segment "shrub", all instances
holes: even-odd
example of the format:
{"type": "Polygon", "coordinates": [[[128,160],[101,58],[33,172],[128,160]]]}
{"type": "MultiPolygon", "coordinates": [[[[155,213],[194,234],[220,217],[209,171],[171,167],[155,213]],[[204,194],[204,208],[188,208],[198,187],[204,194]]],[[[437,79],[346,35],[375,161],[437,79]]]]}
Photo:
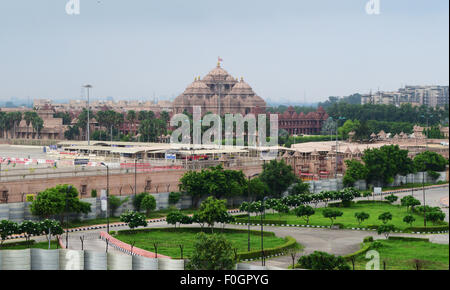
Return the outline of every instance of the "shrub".
{"type": "Polygon", "coordinates": [[[150,216],[150,212],[156,209],[156,200],[153,195],[147,195],[143,197],[141,201],[140,209],[145,210],[148,218],[150,216]]]}
{"type": "Polygon", "coordinates": [[[369,237],[365,237],[363,241],[365,243],[369,243],[374,241],[374,240],[372,236],[367,236],[369,237]]]}
{"type": "Polygon", "coordinates": [[[364,212],[356,212],[355,214],[355,218],[357,219],[359,226],[360,226],[363,221],[368,219],[371,216],[368,213],[364,212]]]}
{"type": "Polygon", "coordinates": [[[414,222],[415,222],[416,218],[415,220],[414,216],[410,215],[408,215],[403,218],[403,222],[404,222],[410,225],[411,227],[414,222]]]}
{"type": "Polygon", "coordinates": [[[144,192],[139,194],[138,194],[134,197],[133,201],[133,205],[136,211],[139,212],[141,211],[141,204],[142,200],[145,196],[149,195],[148,193],[144,192]]]}
{"type": "Polygon", "coordinates": [[[96,189],[92,189],[91,192],[91,196],[92,198],[96,198],[97,196],[97,190],[96,189]]]}
{"type": "Polygon", "coordinates": [[[227,240],[224,236],[215,234],[207,235],[203,233],[197,234],[193,252],[190,261],[187,265],[187,270],[230,270],[234,269],[236,262],[236,258],[233,250],[232,243],[227,240]]]}
{"type": "Polygon", "coordinates": [[[322,213],[325,218],[329,218],[331,221],[331,226],[333,226],[334,222],[335,221],[337,217],[339,217],[343,215],[343,212],[339,210],[331,208],[325,208],[322,213]]]}
{"type": "Polygon", "coordinates": [[[169,195],[169,203],[170,205],[174,205],[178,203],[180,201],[181,197],[181,193],[179,192],[171,192],[169,195]]]}
{"type": "Polygon", "coordinates": [[[389,212],[385,212],[381,214],[380,214],[378,218],[380,220],[385,224],[389,221],[392,220],[392,214],[389,212]]]}
{"type": "Polygon", "coordinates": [[[350,268],[343,257],[339,256],[337,257],[333,255],[323,252],[315,251],[314,253],[309,255],[300,257],[298,263],[301,267],[305,269],[316,270],[350,270],[350,268]]]}
{"type": "Polygon", "coordinates": [[[144,215],[140,213],[132,211],[130,211],[123,213],[120,217],[120,221],[121,221],[128,224],[129,228],[132,229],[136,228],[140,226],[147,226],[148,223],[147,222],[144,215]]]}
{"type": "Polygon", "coordinates": [[[392,204],[398,200],[398,196],[397,196],[393,194],[390,195],[384,198],[388,201],[388,202],[392,204]]]}
{"type": "Polygon", "coordinates": [[[387,225],[385,224],[378,227],[377,231],[379,235],[384,234],[386,238],[387,239],[388,239],[391,232],[395,230],[395,227],[392,225],[387,225]]]}

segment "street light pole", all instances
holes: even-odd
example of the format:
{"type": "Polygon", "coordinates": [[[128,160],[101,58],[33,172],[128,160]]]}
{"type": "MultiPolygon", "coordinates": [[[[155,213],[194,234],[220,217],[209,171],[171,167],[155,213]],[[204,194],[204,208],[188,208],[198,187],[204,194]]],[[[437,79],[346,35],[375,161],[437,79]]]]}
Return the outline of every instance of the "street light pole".
{"type": "Polygon", "coordinates": [[[256,177],[260,174],[254,174],[250,176],[248,176],[248,181],[247,192],[248,196],[247,198],[248,206],[247,210],[248,216],[248,251],[249,253],[251,248],[250,245],[250,182],[251,178],[256,177]]]}
{"type": "Polygon", "coordinates": [[[83,87],[87,89],[87,130],[86,128],[87,134],[87,138],[88,146],[90,146],[90,90],[92,87],[93,86],[88,84],[84,86],[83,87]]]}
{"type": "Polygon", "coordinates": [[[261,221],[261,244],[262,262],[262,266],[265,266],[265,256],[264,252],[263,237],[263,217],[265,214],[265,202],[268,198],[269,197],[264,197],[262,203],[261,221]]]}
{"type": "Polygon", "coordinates": [[[107,184],[106,197],[107,195],[106,204],[106,208],[107,226],[107,232],[109,235],[109,227],[110,229],[109,220],[109,166],[103,162],[102,161],[101,165],[106,167],[107,171],[107,184]]]}
{"type": "Polygon", "coordinates": [[[134,179],[135,179],[134,182],[135,183],[134,188],[134,194],[136,198],[137,192],[137,160],[135,157],[135,170],[134,174],[135,172],[134,176],[135,174],[134,179]]]}
{"type": "Polygon", "coordinates": [[[65,209],[66,211],[66,249],[68,249],[68,244],[69,226],[69,220],[68,203],[68,195],[72,189],[72,186],[69,185],[67,188],[66,195],[65,203],[66,203],[65,209]]]}

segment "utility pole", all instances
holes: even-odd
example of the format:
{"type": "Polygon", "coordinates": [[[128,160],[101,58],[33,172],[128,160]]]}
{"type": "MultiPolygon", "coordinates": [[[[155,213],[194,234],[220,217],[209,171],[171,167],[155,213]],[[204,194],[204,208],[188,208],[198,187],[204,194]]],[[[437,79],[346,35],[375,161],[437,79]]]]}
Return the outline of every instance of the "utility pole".
{"type": "Polygon", "coordinates": [[[88,84],[84,86],[83,87],[87,89],[87,128],[86,130],[87,134],[86,138],[87,137],[88,146],[90,146],[90,90],[92,87],[93,86],[88,84]]]}

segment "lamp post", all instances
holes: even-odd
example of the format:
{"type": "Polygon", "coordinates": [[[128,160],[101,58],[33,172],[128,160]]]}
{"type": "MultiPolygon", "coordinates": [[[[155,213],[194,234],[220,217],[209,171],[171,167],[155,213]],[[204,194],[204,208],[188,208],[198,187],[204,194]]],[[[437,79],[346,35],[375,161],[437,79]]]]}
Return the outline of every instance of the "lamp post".
{"type": "Polygon", "coordinates": [[[134,195],[136,198],[137,192],[137,160],[135,157],[134,164],[135,162],[134,166],[135,164],[134,181],[134,195]]]}
{"type": "Polygon", "coordinates": [[[344,117],[338,117],[335,123],[336,123],[336,145],[335,152],[336,150],[335,166],[335,179],[337,179],[338,163],[338,124],[339,120],[346,120],[346,118],[344,117]]]}
{"type": "Polygon", "coordinates": [[[107,184],[106,197],[107,195],[106,204],[106,208],[107,226],[107,232],[109,235],[109,166],[103,162],[102,161],[101,165],[106,167],[107,171],[107,184]]]}
{"type": "Polygon", "coordinates": [[[66,249],[68,249],[68,245],[69,227],[69,220],[68,203],[68,195],[72,189],[72,187],[70,184],[67,188],[65,202],[66,220],[66,249]]]}
{"type": "Polygon", "coordinates": [[[87,89],[87,129],[86,127],[87,137],[88,146],[90,146],[90,94],[90,90],[92,87],[92,85],[87,84],[82,87],[87,89]]]}
{"type": "Polygon", "coordinates": [[[260,174],[253,174],[255,175],[248,176],[248,185],[247,189],[248,199],[247,197],[248,206],[247,210],[248,216],[248,252],[250,252],[250,182],[251,178],[257,177],[260,174]]]}
{"type": "Polygon", "coordinates": [[[263,217],[265,214],[265,202],[268,198],[269,197],[264,197],[262,201],[261,216],[261,244],[262,262],[262,266],[265,266],[265,257],[264,252],[263,235],[263,217]]]}

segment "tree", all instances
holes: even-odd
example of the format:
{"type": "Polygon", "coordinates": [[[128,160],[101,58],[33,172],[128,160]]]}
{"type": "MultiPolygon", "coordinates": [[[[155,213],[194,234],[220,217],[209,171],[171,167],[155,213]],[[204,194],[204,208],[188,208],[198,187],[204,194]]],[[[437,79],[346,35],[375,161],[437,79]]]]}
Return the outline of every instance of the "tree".
{"type": "Polygon", "coordinates": [[[141,204],[141,208],[146,211],[147,218],[148,217],[150,216],[150,212],[156,209],[156,200],[153,195],[147,195],[142,199],[141,204]]]}
{"type": "Polygon", "coordinates": [[[137,194],[133,199],[133,204],[135,211],[140,212],[141,210],[141,205],[142,201],[145,196],[149,195],[148,193],[144,192],[143,193],[137,194]]]}
{"type": "Polygon", "coordinates": [[[393,194],[390,195],[384,198],[391,204],[395,203],[398,199],[398,196],[397,196],[393,194]]]}
{"type": "Polygon", "coordinates": [[[409,215],[408,215],[403,218],[403,222],[404,222],[410,225],[411,228],[412,226],[412,224],[417,220],[413,217],[415,216],[409,215]]]}
{"type": "Polygon", "coordinates": [[[426,151],[419,154],[414,157],[414,164],[415,168],[419,171],[433,171],[438,172],[445,171],[446,166],[447,164],[447,160],[441,155],[435,152],[427,151],[426,151]]]}
{"type": "Polygon", "coordinates": [[[183,214],[179,211],[171,211],[166,217],[166,221],[167,223],[175,226],[176,229],[177,223],[181,223],[183,218],[183,214]]]}
{"type": "Polygon", "coordinates": [[[368,171],[367,178],[367,182],[392,183],[397,174],[405,175],[414,171],[413,161],[408,156],[408,150],[401,150],[398,145],[388,145],[377,148],[369,149],[365,150],[362,158],[368,171]]]}
{"type": "Polygon", "coordinates": [[[24,221],[19,225],[18,226],[18,233],[23,233],[25,236],[27,242],[30,246],[30,242],[31,236],[36,235],[38,235],[42,233],[42,230],[39,223],[33,221],[27,220],[28,221],[24,221]]]}
{"type": "Polygon", "coordinates": [[[33,129],[36,131],[38,138],[39,140],[40,138],[40,133],[44,127],[44,122],[42,118],[37,115],[33,117],[31,121],[33,129]]]}
{"type": "Polygon", "coordinates": [[[280,197],[289,187],[292,184],[297,180],[296,176],[294,174],[292,167],[288,165],[282,160],[281,161],[271,160],[270,162],[263,165],[263,171],[259,177],[264,183],[266,183],[270,190],[271,195],[276,197],[280,197]]]}
{"type": "Polygon", "coordinates": [[[392,214],[389,212],[385,212],[381,214],[380,214],[378,218],[380,220],[385,224],[389,221],[393,220],[392,219],[392,214]]]}
{"type": "Polygon", "coordinates": [[[333,255],[324,252],[316,251],[309,255],[303,256],[299,258],[298,263],[302,269],[318,270],[350,270],[350,266],[346,262],[344,258],[340,256],[337,257],[333,255]]]}
{"type": "Polygon", "coordinates": [[[144,227],[148,224],[146,220],[144,215],[138,212],[132,211],[128,211],[120,215],[120,221],[128,224],[129,228],[132,229],[142,226],[144,227]]]}
{"type": "Polygon", "coordinates": [[[411,211],[413,211],[415,206],[419,206],[421,204],[420,201],[409,195],[404,197],[401,200],[401,205],[407,208],[407,212],[409,208],[411,211]]]}
{"type": "Polygon", "coordinates": [[[300,180],[298,180],[296,184],[289,190],[289,194],[292,195],[309,194],[310,192],[310,185],[307,183],[300,180]]]}
{"type": "Polygon", "coordinates": [[[346,165],[347,167],[343,180],[344,186],[349,187],[353,187],[356,181],[361,180],[365,180],[367,177],[368,173],[368,169],[360,161],[351,159],[353,160],[345,160],[346,165]]]}
{"type": "Polygon", "coordinates": [[[110,215],[114,217],[117,209],[122,205],[127,202],[128,202],[129,198],[129,197],[124,198],[126,199],[121,200],[119,197],[111,195],[110,197],[109,195],[109,204],[108,204],[110,212],[110,215]]]}
{"type": "Polygon", "coordinates": [[[361,226],[361,223],[366,220],[369,219],[370,215],[368,213],[364,212],[356,212],[355,215],[354,215],[358,222],[359,226],[361,226]]]}
{"type": "Polygon", "coordinates": [[[206,219],[203,213],[195,212],[192,217],[192,220],[194,223],[198,223],[202,229],[203,229],[206,222],[206,219]]]}
{"type": "Polygon", "coordinates": [[[346,207],[350,206],[353,199],[361,196],[361,193],[357,190],[354,188],[345,188],[338,193],[338,196],[341,201],[343,206],[346,207]]]}
{"type": "Polygon", "coordinates": [[[248,185],[248,199],[251,201],[256,200],[260,200],[269,195],[269,188],[266,183],[262,182],[260,178],[254,178],[249,181],[247,187],[248,185]]]}
{"type": "Polygon", "coordinates": [[[295,212],[296,216],[303,218],[305,220],[307,224],[309,224],[310,216],[314,215],[315,213],[315,209],[310,206],[300,205],[300,206],[296,208],[294,212],[295,212]]]}
{"type": "Polygon", "coordinates": [[[223,200],[219,200],[213,197],[209,197],[204,201],[202,202],[200,206],[199,211],[203,216],[207,224],[211,227],[211,231],[213,232],[214,227],[214,223],[219,221],[221,216],[227,213],[226,203],[227,202],[223,200]]]}
{"type": "Polygon", "coordinates": [[[46,219],[41,222],[40,222],[39,226],[42,231],[46,236],[48,241],[50,242],[52,236],[62,235],[64,231],[61,225],[58,221],[49,219],[46,219]]]}
{"type": "Polygon", "coordinates": [[[389,237],[390,233],[394,231],[395,229],[396,228],[392,225],[383,224],[378,227],[377,231],[379,235],[384,234],[387,240],[389,237]]]}
{"type": "Polygon", "coordinates": [[[169,203],[170,205],[174,205],[178,203],[180,201],[181,197],[182,194],[179,192],[170,192],[169,197],[169,203]]]}
{"type": "Polygon", "coordinates": [[[8,220],[3,220],[1,221],[0,222],[0,229],[1,247],[3,244],[4,240],[5,240],[10,236],[17,233],[18,231],[18,224],[12,221],[8,220]]]}
{"type": "Polygon", "coordinates": [[[433,224],[434,225],[438,224],[444,221],[445,217],[446,216],[444,212],[440,211],[432,211],[426,213],[426,217],[427,221],[431,221],[433,224]]]}
{"type": "Polygon", "coordinates": [[[325,218],[329,218],[331,221],[331,226],[333,226],[334,222],[335,221],[337,217],[339,217],[343,215],[343,212],[339,210],[331,208],[325,208],[322,213],[325,218]]]}
{"type": "Polygon", "coordinates": [[[65,216],[71,213],[88,213],[91,211],[91,207],[90,203],[84,202],[78,198],[78,192],[75,187],[68,185],[58,185],[52,188],[49,188],[38,194],[31,204],[31,213],[42,218],[48,218],[54,215],[60,215],[61,223],[65,216]]]}
{"type": "Polygon", "coordinates": [[[288,214],[289,212],[289,207],[286,205],[280,202],[279,202],[275,205],[274,210],[275,210],[279,213],[280,217],[280,219],[283,214],[288,214]]]}
{"type": "Polygon", "coordinates": [[[191,256],[190,261],[187,265],[187,269],[192,270],[233,270],[235,266],[236,262],[234,255],[232,244],[224,236],[215,234],[207,235],[204,233],[199,233],[196,237],[193,252],[191,256]]]}

